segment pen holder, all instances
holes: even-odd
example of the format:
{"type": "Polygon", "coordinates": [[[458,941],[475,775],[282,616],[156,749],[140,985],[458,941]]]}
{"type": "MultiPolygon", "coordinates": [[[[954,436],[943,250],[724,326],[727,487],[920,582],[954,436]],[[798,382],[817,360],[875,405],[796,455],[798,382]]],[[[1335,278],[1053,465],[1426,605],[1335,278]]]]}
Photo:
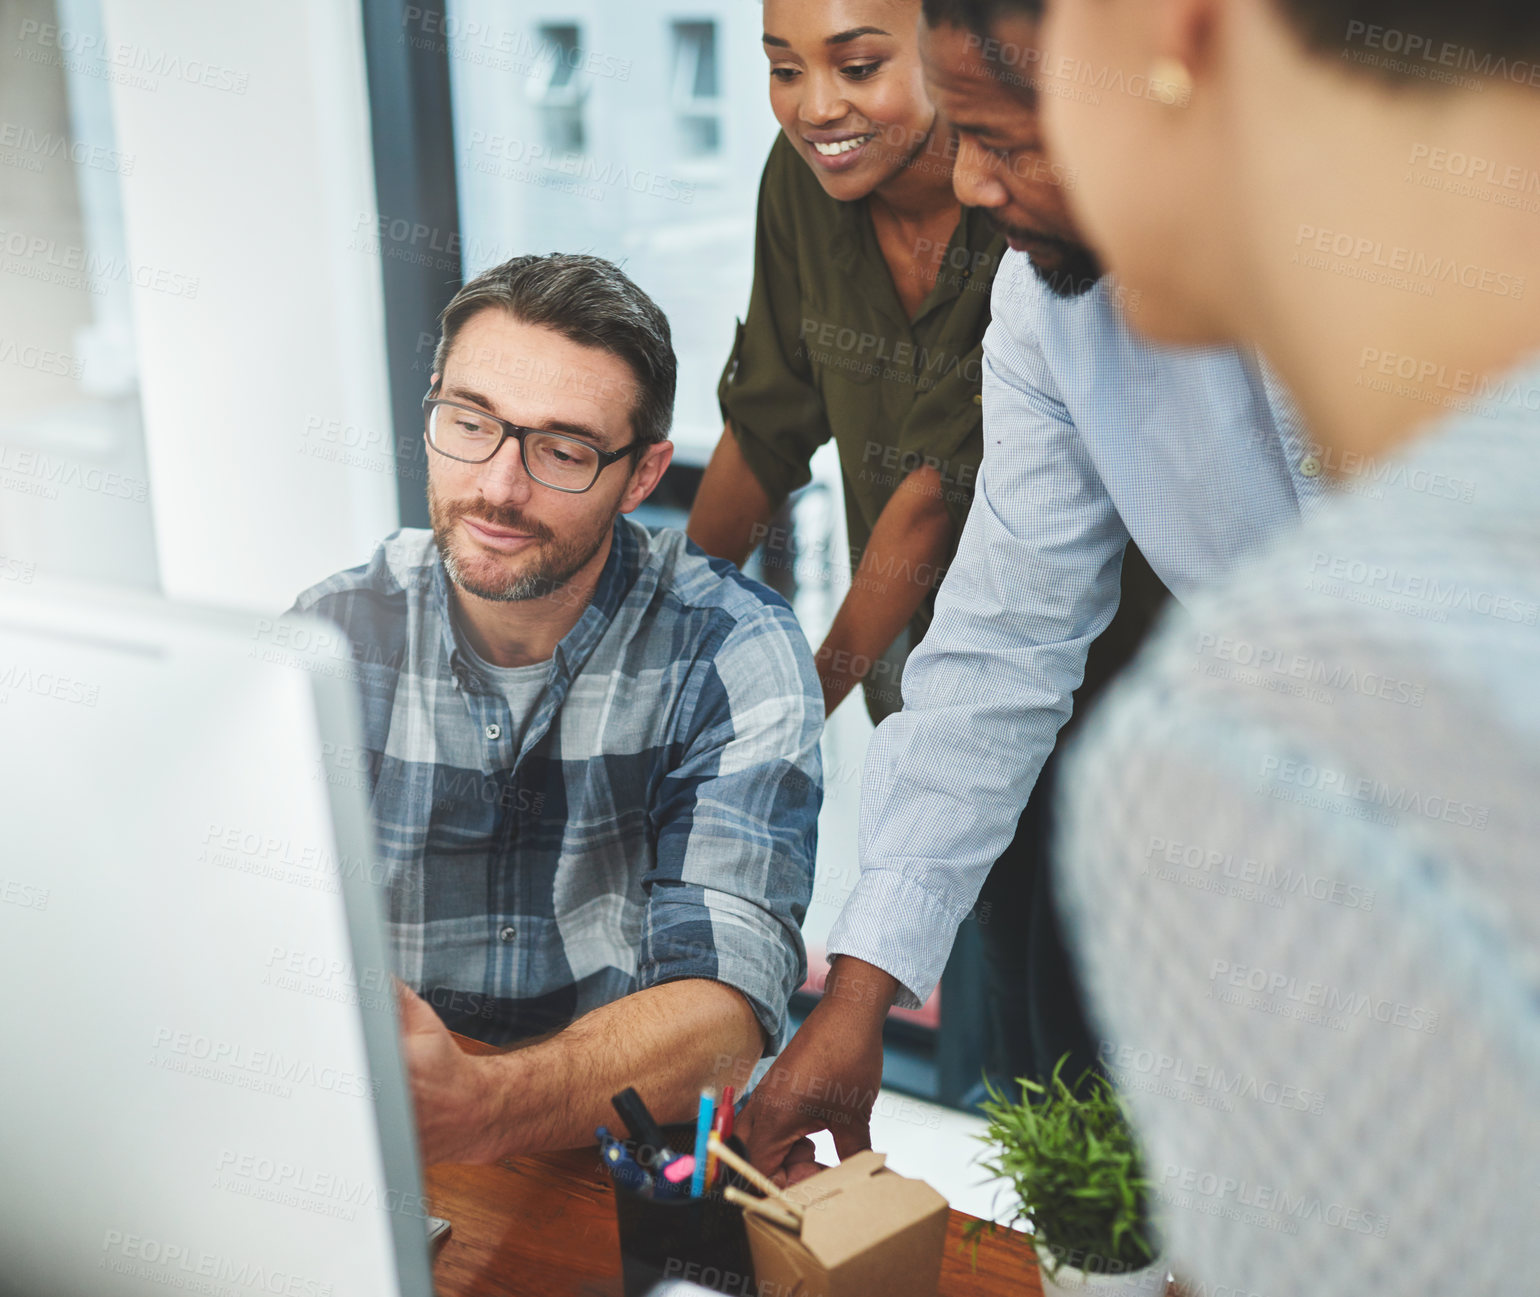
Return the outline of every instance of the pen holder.
{"type": "MultiPolygon", "coordinates": [[[[753,1264],[741,1209],[727,1202],[720,1192],[725,1183],[746,1189],[745,1183],[723,1166],[717,1189],[702,1198],[654,1199],[635,1192],[616,1182],[614,1187],[625,1297],[643,1297],[664,1280],[685,1280],[717,1292],[756,1297],[753,1264]]],[[[679,1125],[662,1128],[670,1148],[681,1153],[693,1152],[694,1126],[679,1125]]]]}

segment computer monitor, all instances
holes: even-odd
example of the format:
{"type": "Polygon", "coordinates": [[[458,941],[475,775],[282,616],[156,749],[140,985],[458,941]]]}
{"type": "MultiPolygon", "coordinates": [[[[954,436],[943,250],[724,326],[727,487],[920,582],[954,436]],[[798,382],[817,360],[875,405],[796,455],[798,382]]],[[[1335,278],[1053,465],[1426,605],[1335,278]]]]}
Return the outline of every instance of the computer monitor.
{"type": "Polygon", "coordinates": [[[101,1295],[184,1292],[295,1297],[429,1297],[432,1288],[415,1132],[402,1062],[362,763],[352,663],[340,632],[324,623],[197,610],[123,592],[42,588],[0,601],[0,1141],[0,1293],[101,1295]]]}

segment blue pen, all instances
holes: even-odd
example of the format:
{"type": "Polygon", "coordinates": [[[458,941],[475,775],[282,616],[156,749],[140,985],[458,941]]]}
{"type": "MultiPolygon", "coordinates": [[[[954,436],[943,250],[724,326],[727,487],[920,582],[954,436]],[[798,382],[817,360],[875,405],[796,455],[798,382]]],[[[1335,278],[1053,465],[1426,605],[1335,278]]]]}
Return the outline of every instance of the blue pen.
{"type": "Polygon", "coordinates": [[[601,1156],[616,1183],[636,1193],[653,1197],[653,1178],[636,1161],[622,1142],[615,1138],[606,1126],[601,1126],[595,1131],[601,1146],[601,1156]]]}
{"type": "Polygon", "coordinates": [[[711,1090],[702,1090],[697,1118],[697,1128],[695,1148],[695,1163],[691,1183],[691,1196],[697,1198],[704,1197],[709,1134],[715,1112],[715,1098],[711,1090]]]}

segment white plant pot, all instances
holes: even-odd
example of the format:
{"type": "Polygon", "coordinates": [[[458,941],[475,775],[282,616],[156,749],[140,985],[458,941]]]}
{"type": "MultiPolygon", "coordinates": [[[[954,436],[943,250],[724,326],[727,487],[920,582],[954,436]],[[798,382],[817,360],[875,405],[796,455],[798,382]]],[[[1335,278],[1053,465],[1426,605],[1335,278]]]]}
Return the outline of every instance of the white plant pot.
{"type": "Polygon", "coordinates": [[[1041,1284],[1045,1297],[1161,1297],[1166,1292],[1169,1275],[1168,1267],[1163,1259],[1159,1259],[1141,1270],[1114,1274],[1089,1273],[1066,1265],[1059,1268],[1056,1274],[1050,1275],[1046,1251],[1042,1246],[1034,1244],[1038,1255],[1041,1284]]]}

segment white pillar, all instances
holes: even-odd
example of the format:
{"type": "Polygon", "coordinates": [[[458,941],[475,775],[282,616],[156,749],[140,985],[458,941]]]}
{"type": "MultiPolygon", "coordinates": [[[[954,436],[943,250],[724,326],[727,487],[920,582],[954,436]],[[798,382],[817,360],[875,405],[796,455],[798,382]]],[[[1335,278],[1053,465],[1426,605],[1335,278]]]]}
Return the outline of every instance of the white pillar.
{"type": "Polygon", "coordinates": [[[112,85],[118,146],[137,160],[122,189],[160,581],[168,596],[231,605],[285,608],[299,590],[335,570],[359,563],[398,519],[389,406],[363,37],[358,5],[350,0],[264,0],[259,4],[210,3],[206,0],[102,0],[106,48],[101,64],[112,85]]]}

